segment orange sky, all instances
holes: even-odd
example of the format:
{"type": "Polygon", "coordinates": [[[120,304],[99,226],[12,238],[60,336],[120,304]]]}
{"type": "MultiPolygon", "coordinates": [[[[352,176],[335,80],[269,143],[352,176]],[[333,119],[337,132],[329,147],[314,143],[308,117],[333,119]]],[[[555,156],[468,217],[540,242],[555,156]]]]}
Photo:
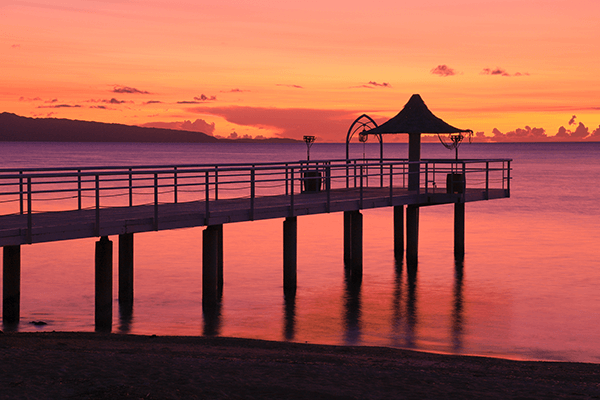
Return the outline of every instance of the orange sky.
{"type": "Polygon", "coordinates": [[[366,113],[381,123],[398,113],[413,93],[419,93],[432,111],[456,127],[482,132],[495,140],[546,140],[561,131],[561,140],[600,139],[600,34],[597,19],[600,14],[600,0],[479,0],[359,1],[305,0],[298,2],[234,0],[207,1],[187,0],[41,0],[21,1],[3,0],[0,6],[0,110],[24,116],[53,117],[142,125],[184,127],[226,137],[234,134],[297,137],[311,133],[323,141],[344,141],[348,127],[359,114],[366,113]]]}

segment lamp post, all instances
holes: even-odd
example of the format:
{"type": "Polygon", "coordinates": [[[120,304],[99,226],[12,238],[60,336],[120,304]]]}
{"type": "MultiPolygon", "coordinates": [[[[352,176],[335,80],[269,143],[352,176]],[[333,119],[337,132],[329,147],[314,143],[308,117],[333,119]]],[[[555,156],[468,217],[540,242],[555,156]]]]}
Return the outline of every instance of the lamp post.
{"type": "Polygon", "coordinates": [[[310,149],[315,140],[315,136],[307,135],[306,134],[303,138],[307,146],[307,161],[311,160],[310,159],[310,149]]]}

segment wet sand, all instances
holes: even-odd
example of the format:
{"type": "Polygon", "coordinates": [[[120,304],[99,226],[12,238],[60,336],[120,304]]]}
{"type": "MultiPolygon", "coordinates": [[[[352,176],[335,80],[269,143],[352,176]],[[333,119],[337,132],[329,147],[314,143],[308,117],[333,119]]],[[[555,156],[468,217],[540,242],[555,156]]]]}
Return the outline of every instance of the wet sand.
{"type": "Polygon", "coordinates": [[[515,361],[480,357],[442,355],[378,347],[351,347],[273,342],[246,339],[194,337],[165,337],[86,333],[6,333],[0,334],[0,398],[5,399],[242,399],[348,399],[517,398],[521,399],[532,398],[600,398],[600,364],[515,361]]]}

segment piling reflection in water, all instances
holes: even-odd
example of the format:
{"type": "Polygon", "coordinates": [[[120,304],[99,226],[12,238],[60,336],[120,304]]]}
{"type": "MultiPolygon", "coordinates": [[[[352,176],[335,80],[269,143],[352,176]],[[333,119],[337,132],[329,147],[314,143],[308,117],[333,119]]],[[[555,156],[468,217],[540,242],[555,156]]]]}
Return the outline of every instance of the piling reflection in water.
{"type": "Polygon", "coordinates": [[[345,324],[345,345],[354,345],[359,344],[361,337],[361,296],[362,274],[357,273],[347,265],[344,270],[345,274],[345,281],[344,302],[345,316],[344,320],[345,324]]]}
{"type": "Polygon", "coordinates": [[[296,311],[296,296],[295,291],[291,291],[284,294],[284,328],[283,337],[285,341],[293,341],[295,337],[296,311]]]}
{"type": "Polygon", "coordinates": [[[202,309],[203,321],[203,336],[216,336],[220,335],[221,321],[221,316],[222,302],[220,298],[218,301],[213,304],[207,304],[203,305],[202,309]]]}
{"type": "Polygon", "coordinates": [[[407,273],[406,300],[403,295],[404,290],[403,275],[403,264],[401,260],[396,260],[395,277],[393,295],[393,303],[392,307],[393,313],[393,319],[391,324],[393,331],[393,335],[396,339],[394,345],[411,348],[416,347],[416,332],[418,323],[417,300],[417,262],[412,262],[407,264],[407,273]],[[405,304],[403,308],[403,301],[405,304]]]}
{"type": "Polygon", "coordinates": [[[453,350],[459,353],[463,346],[463,285],[464,267],[462,258],[458,257],[455,262],[455,275],[453,295],[452,321],[451,336],[453,350]]]}
{"type": "Polygon", "coordinates": [[[130,333],[133,320],[133,305],[128,302],[119,302],[119,326],[118,331],[122,334],[126,334],[130,333]]]}

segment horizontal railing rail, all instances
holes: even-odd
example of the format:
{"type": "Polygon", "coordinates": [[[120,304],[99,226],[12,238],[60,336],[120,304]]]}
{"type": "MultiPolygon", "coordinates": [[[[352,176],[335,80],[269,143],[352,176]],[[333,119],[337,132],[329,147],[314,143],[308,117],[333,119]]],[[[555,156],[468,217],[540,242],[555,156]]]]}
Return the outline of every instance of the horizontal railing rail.
{"type": "Polygon", "coordinates": [[[430,159],[411,163],[405,159],[344,159],[289,162],[179,165],[110,166],[70,168],[0,168],[0,215],[28,214],[29,232],[31,228],[32,214],[43,212],[95,209],[98,220],[100,209],[110,207],[128,207],[153,204],[157,220],[158,206],[162,204],[197,201],[204,202],[204,211],[207,219],[214,201],[230,199],[248,199],[252,220],[257,197],[288,195],[292,214],[296,195],[306,192],[326,192],[328,211],[331,191],[337,189],[359,189],[361,204],[363,190],[370,187],[390,188],[390,199],[394,188],[408,188],[410,174],[419,174],[419,186],[411,189],[418,193],[447,192],[449,185],[460,185],[463,194],[465,188],[479,188],[487,192],[492,189],[510,190],[511,170],[509,159],[466,160],[430,159]]]}

